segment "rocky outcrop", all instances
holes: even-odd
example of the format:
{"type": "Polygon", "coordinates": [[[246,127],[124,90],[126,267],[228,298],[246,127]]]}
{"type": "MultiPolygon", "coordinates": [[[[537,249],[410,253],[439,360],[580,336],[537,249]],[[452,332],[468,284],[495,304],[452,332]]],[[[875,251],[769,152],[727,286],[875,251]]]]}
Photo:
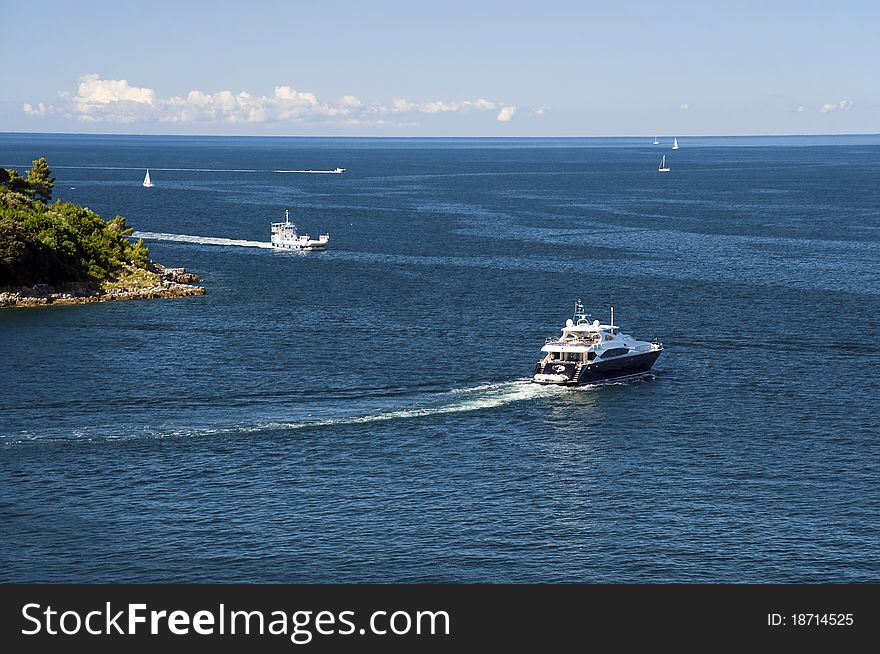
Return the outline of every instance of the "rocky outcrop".
{"type": "Polygon", "coordinates": [[[185,268],[167,268],[155,262],[151,262],[148,270],[157,273],[164,283],[175,284],[189,284],[199,282],[204,282],[203,278],[192,273],[187,272],[185,268]]]}
{"type": "Polygon", "coordinates": [[[0,307],[29,307],[53,305],[83,304],[97,302],[180,297],[204,295],[205,289],[191,283],[205,281],[201,277],[188,272],[183,268],[166,268],[160,264],[151,263],[147,270],[128,270],[132,274],[117,281],[101,284],[77,282],[63,284],[56,288],[45,284],[8,289],[0,289],[0,307]]]}

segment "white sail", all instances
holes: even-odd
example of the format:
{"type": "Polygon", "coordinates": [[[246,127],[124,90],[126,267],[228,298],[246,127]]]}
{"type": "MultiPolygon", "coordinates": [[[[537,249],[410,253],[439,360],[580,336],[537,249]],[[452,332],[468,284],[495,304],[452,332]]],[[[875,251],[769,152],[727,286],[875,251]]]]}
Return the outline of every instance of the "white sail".
{"type": "Polygon", "coordinates": [[[659,144],[659,141],[657,137],[655,136],[653,143],[654,145],[659,144]]]}
{"type": "Polygon", "coordinates": [[[144,187],[153,187],[154,185],[151,180],[149,170],[147,169],[143,184],[144,187]]]}
{"type": "Polygon", "coordinates": [[[670,170],[669,166],[667,165],[666,160],[665,153],[662,157],[660,165],[658,168],[659,173],[660,172],[669,172],[670,170]]]}
{"type": "Polygon", "coordinates": [[[675,150],[679,149],[678,143],[677,142],[677,138],[674,138],[672,149],[675,150]]]}

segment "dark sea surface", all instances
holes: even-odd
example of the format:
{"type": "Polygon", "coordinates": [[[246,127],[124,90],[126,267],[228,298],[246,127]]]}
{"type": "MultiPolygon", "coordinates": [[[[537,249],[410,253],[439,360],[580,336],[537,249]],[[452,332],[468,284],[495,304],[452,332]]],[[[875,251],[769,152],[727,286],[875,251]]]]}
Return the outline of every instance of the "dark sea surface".
{"type": "Polygon", "coordinates": [[[0,167],[25,166],[44,154],[57,178],[54,197],[88,206],[108,218],[121,213],[145,238],[154,260],[205,276],[205,297],[0,311],[0,582],[880,582],[880,137],[680,138],[678,151],[640,139],[362,139],[85,136],[0,133],[0,167]],[[539,386],[528,382],[546,336],[557,335],[578,297],[604,322],[612,305],[624,331],[666,347],[648,381],[570,389],[539,386]],[[303,231],[331,233],[331,248],[322,254],[266,250],[270,222],[282,219],[286,208],[303,231]],[[341,175],[272,172],[347,167],[341,175]],[[660,154],[666,153],[673,171],[657,174],[660,154]],[[140,185],[149,166],[155,188],[140,185]]]}

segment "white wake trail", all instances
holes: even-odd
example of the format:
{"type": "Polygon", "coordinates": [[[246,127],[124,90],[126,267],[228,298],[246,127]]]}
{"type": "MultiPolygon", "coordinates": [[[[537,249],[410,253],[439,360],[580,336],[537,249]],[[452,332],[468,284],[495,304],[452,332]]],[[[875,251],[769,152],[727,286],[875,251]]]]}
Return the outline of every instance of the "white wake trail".
{"type": "Polygon", "coordinates": [[[340,174],[334,170],[272,170],[273,173],[289,173],[312,174],[340,174]]]}
{"type": "Polygon", "coordinates": [[[153,240],[177,242],[210,245],[225,246],[248,247],[253,248],[272,249],[272,245],[267,242],[233,239],[192,235],[135,231],[131,237],[149,240],[153,240]]]}
{"type": "MultiPolygon", "coordinates": [[[[172,168],[164,167],[155,167],[149,166],[150,171],[177,172],[242,173],[259,173],[268,171],[257,169],[239,169],[217,168],[205,168],[183,167],[172,168]]],[[[144,171],[148,166],[109,166],[87,165],[53,165],[52,169],[91,170],[124,171],[144,171]]],[[[8,165],[4,164],[0,167],[21,168],[29,168],[31,165],[8,165]]]]}
{"type": "MultiPolygon", "coordinates": [[[[291,430],[377,423],[399,420],[408,420],[443,415],[489,410],[514,403],[555,396],[564,396],[568,389],[547,385],[534,384],[528,379],[488,384],[472,387],[456,388],[434,394],[423,402],[407,407],[391,408],[358,414],[310,419],[286,419],[282,417],[237,425],[171,428],[157,432],[149,430],[119,431],[108,426],[109,433],[102,429],[74,431],[72,439],[90,441],[113,441],[140,438],[180,438],[251,434],[272,430],[291,430]]],[[[8,438],[0,433],[0,443],[13,444],[45,439],[41,434],[19,434],[8,438]]],[[[66,442],[70,437],[57,439],[66,442]]]]}
{"type": "Polygon", "coordinates": [[[256,431],[268,428],[293,429],[379,422],[426,417],[447,414],[469,412],[494,408],[517,402],[529,400],[558,393],[560,388],[535,384],[528,380],[517,381],[500,383],[451,390],[437,395],[428,404],[403,409],[383,411],[365,415],[290,422],[275,422],[238,430],[236,431],[256,431]]]}

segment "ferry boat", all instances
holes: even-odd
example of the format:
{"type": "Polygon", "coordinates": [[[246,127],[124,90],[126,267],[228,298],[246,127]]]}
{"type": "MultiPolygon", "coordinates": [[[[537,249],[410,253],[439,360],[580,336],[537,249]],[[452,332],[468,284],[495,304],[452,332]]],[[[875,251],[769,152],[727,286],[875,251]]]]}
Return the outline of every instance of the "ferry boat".
{"type": "Polygon", "coordinates": [[[271,245],[276,248],[282,249],[303,250],[314,250],[326,248],[330,239],[329,234],[322,234],[316,239],[311,239],[308,234],[298,234],[295,223],[290,222],[289,215],[289,210],[285,210],[285,222],[271,223],[271,245]]]}
{"type": "Polygon", "coordinates": [[[597,320],[590,320],[580,299],[575,302],[574,318],[566,321],[559,338],[549,338],[541,350],[546,355],[537,363],[533,377],[534,383],[576,386],[605,381],[639,377],[647,374],[663,350],[662,343],[641,341],[630,335],[621,333],[619,326],[615,325],[612,310],[610,324],[602,324],[597,320]]]}

